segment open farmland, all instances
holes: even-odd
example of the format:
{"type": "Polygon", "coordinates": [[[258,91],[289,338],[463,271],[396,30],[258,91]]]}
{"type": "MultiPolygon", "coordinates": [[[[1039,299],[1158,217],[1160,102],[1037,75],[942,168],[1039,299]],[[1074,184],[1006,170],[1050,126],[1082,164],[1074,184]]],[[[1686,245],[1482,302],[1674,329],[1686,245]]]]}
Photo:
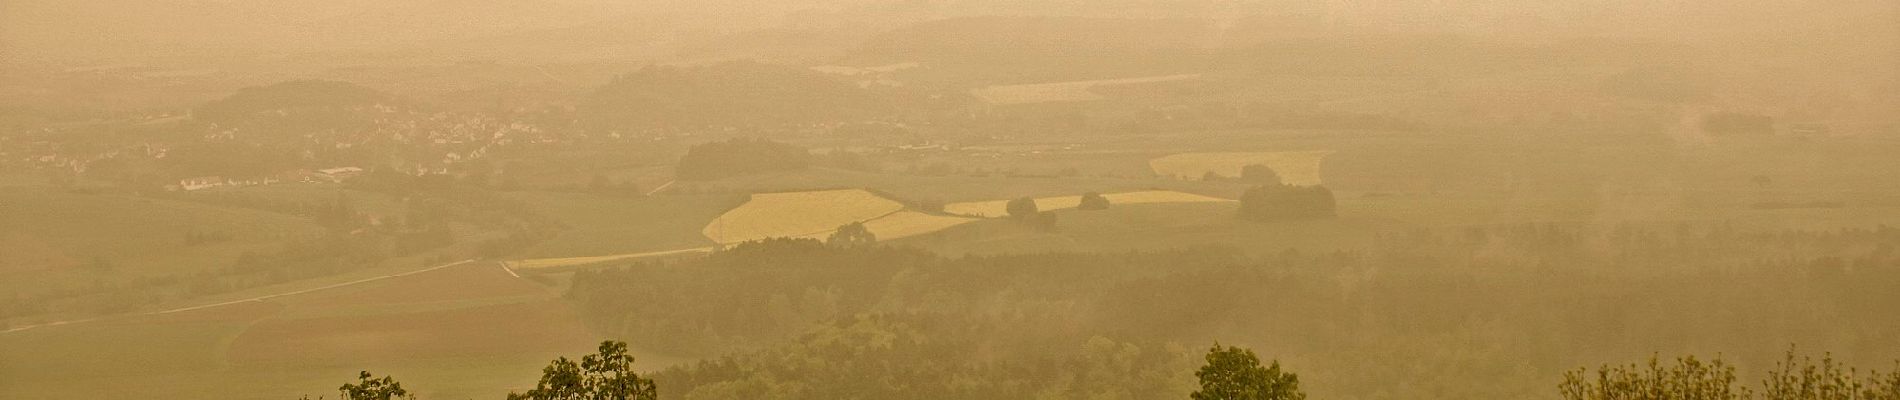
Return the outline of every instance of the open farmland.
{"type": "MultiPolygon", "coordinates": [[[[881,240],[905,238],[934,232],[979,220],[969,217],[929,214],[913,211],[898,211],[863,221],[867,229],[881,240]]],[[[505,262],[509,269],[522,273],[558,272],[586,266],[599,265],[628,260],[670,257],[705,253],[714,250],[711,246],[659,251],[596,256],[527,259],[505,262]]],[[[791,235],[771,236],[800,238],[825,239],[835,230],[835,226],[831,228],[791,235]]]]}
{"type": "Polygon", "coordinates": [[[699,234],[699,230],[721,214],[744,202],[744,197],[739,195],[671,195],[630,198],[578,193],[525,191],[509,193],[510,198],[520,201],[536,213],[551,217],[560,222],[565,229],[552,239],[538,244],[523,253],[522,258],[562,258],[589,257],[707,247],[714,244],[708,237],[699,234]]]}
{"type": "Polygon", "coordinates": [[[1180,81],[1200,79],[1201,74],[1180,74],[1161,76],[1065,82],[991,86],[973,90],[971,94],[988,103],[998,105],[1097,100],[1105,97],[1092,90],[1099,86],[1105,86],[1180,81]]]}
{"type": "MultiPolygon", "coordinates": [[[[427,398],[473,398],[531,387],[540,367],[553,357],[589,351],[599,338],[584,327],[552,287],[512,276],[493,263],[465,263],[420,273],[294,295],[172,313],[118,317],[0,334],[0,387],[0,398],[129,398],[133,397],[263,399],[283,398],[284,393],[326,394],[334,390],[337,377],[352,375],[360,369],[430,378],[410,389],[427,398]]],[[[665,358],[636,353],[644,365],[656,367],[670,363],[665,358]]]]}
{"type": "Polygon", "coordinates": [[[912,211],[902,211],[865,222],[866,228],[881,240],[897,239],[925,234],[976,221],[978,219],[955,216],[935,215],[912,211]]]}
{"type": "MultiPolygon", "coordinates": [[[[674,185],[684,190],[706,192],[762,193],[807,191],[842,188],[861,188],[891,195],[895,198],[909,200],[938,200],[948,202],[982,201],[1021,196],[1060,196],[1088,192],[1122,192],[1156,189],[1196,192],[1218,189],[1229,186],[1196,181],[1164,180],[1153,179],[1145,172],[1147,157],[1139,158],[1123,158],[1144,171],[1140,178],[1025,176],[1011,176],[993,173],[926,176],[855,171],[827,168],[812,168],[808,170],[732,178],[711,182],[674,185]]],[[[963,161],[969,165],[1013,165],[1016,160],[970,157],[963,161]]]]}
{"type": "Polygon", "coordinates": [[[134,278],[189,274],[227,266],[243,253],[269,251],[286,242],[318,235],[321,229],[304,218],[273,212],[110,194],[78,194],[32,188],[15,188],[0,192],[0,252],[9,255],[0,259],[0,270],[16,278],[0,281],[0,290],[23,294],[96,284],[110,271],[109,282],[134,278]],[[186,235],[191,232],[212,232],[230,235],[230,240],[186,246],[186,235]]]}
{"type": "Polygon", "coordinates": [[[240,366],[267,366],[291,363],[346,366],[355,364],[438,358],[482,356],[501,356],[523,351],[556,355],[563,349],[584,348],[594,339],[562,304],[540,301],[497,305],[411,312],[265,319],[244,330],[229,346],[226,362],[240,366]]]}
{"type": "Polygon", "coordinates": [[[506,262],[507,268],[519,272],[535,272],[556,271],[572,267],[595,265],[624,260],[696,254],[712,251],[714,247],[704,247],[648,252],[595,256],[526,259],[506,262]]]}
{"type": "MultiPolygon", "coordinates": [[[[1150,190],[1144,191],[1106,194],[1102,195],[1109,200],[1112,205],[1131,204],[1162,203],[1227,202],[1232,200],[1175,191],[1150,190]]],[[[988,201],[954,203],[945,205],[945,213],[981,217],[1002,217],[1007,215],[1007,203],[1011,200],[994,200],[988,201]]],[[[1075,208],[1080,204],[1081,195],[1074,196],[1040,197],[1035,199],[1039,210],[1054,210],[1075,208]]]]}
{"type": "Polygon", "coordinates": [[[1199,246],[1228,246],[1253,254],[1269,255],[1288,250],[1319,252],[1348,250],[1367,245],[1379,231],[1396,225],[1388,221],[1348,219],[1256,223],[1234,220],[1237,203],[1205,201],[1137,204],[1116,204],[1106,210],[1056,210],[1056,227],[1049,230],[1007,219],[985,219],[927,234],[894,240],[899,246],[917,246],[944,254],[961,255],[1033,254],[1053,252],[1111,252],[1174,249],[1199,246]]]}
{"type": "Polygon", "coordinates": [[[842,225],[870,220],[903,210],[904,204],[858,189],[822,191],[756,194],[744,204],[720,216],[701,231],[704,236],[722,244],[734,243],[778,237],[798,237],[830,232],[842,225]]]}
{"type": "Polygon", "coordinates": [[[1597,400],[1721,393],[1766,400],[1900,400],[1900,122],[1900,0],[1693,2],[1497,3],[1476,1],[1301,1],[1260,5],[1230,0],[1042,1],[820,0],[740,3],[667,1],[236,1],[0,0],[0,261],[0,400],[402,399],[1119,400],[1228,398],[1374,400],[1597,400]]]}
{"type": "Polygon", "coordinates": [[[1322,161],[1334,151],[1290,151],[1286,152],[1221,152],[1176,154],[1151,160],[1150,165],[1158,175],[1175,177],[1181,179],[1197,179],[1210,172],[1229,177],[1239,177],[1242,167],[1255,164],[1264,165],[1274,170],[1280,177],[1283,183],[1295,185],[1318,185],[1322,183],[1321,172],[1322,161]]]}

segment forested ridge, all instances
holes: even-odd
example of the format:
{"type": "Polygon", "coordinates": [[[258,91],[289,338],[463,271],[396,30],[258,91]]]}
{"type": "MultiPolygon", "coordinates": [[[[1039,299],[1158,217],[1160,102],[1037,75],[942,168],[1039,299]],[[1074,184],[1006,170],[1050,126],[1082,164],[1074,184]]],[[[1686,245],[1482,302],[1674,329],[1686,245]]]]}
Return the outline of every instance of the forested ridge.
{"type": "Polygon", "coordinates": [[[1556,380],[1576,366],[1626,362],[1658,353],[1719,353],[1738,363],[1766,368],[1792,343],[1803,349],[1855,355],[1854,362],[1875,367],[1900,355],[1887,338],[1900,337],[1900,322],[1890,316],[1900,288],[1900,229],[1744,232],[1722,224],[1642,225],[1598,229],[1562,223],[1391,232],[1366,252],[1290,253],[1254,259],[1220,248],[1112,255],[1057,254],[953,258],[897,248],[833,249],[815,241],[783,240],[744,244],[700,260],[581,273],[567,295],[599,330],[647,348],[683,349],[715,359],[654,374],[665,391],[691,398],[747,393],[766,398],[829,398],[840,393],[878,393],[877,398],[1180,398],[1192,389],[1193,349],[1215,341],[1245,344],[1305,375],[1306,390],[1321,398],[1423,393],[1430,397],[1515,398],[1550,396],[1556,380]]]}

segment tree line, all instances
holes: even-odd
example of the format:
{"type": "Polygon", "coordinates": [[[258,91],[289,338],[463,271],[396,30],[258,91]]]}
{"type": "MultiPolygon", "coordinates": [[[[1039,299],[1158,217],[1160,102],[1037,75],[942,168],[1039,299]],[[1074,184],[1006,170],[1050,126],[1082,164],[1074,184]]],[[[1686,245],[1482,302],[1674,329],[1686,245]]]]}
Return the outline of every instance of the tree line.
{"type": "Polygon", "coordinates": [[[1580,364],[1714,348],[1747,365],[1767,365],[1776,357],[1767,350],[1793,343],[1842,351],[1869,360],[1900,358],[1900,350],[1878,339],[1900,335],[1888,314],[1900,301],[1900,253],[1900,230],[1890,228],[1823,231],[1744,231],[1718,223],[1625,225],[1525,224],[1388,232],[1365,250],[1321,253],[1290,252],[1256,258],[1218,247],[1147,253],[943,257],[916,250],[873,245],[832,246],[813,240],[780,240],[743,244],[700,259],[580,272],[566,296],[596,330],[648,347],[708,358],[704,363],[656,372],[654,381],[683,395],[704,389],[699,398],[723,398],[712,393],[806,393],[775,398],[815,398],[854,390],[883,391],[891,398],[1021,398],[1049,390],[1045,397],[1176,398],[1190,394],[1193,352],[1181,343],[1229,342],[1272,349],[1278,359],[1300,365],[1302,386],[1322,397],[1516,398],[1551,395],[1551,380],[1580,364]],[[902,387],[878,387],[879,382],[910,382],[902,387]]]}

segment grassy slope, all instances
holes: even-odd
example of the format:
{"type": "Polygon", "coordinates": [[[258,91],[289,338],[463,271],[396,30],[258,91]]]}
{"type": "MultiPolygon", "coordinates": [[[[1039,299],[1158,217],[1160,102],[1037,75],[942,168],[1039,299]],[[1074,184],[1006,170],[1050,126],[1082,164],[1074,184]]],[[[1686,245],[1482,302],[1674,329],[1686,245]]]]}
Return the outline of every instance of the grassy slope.
{"type": "Polygon", "coordinates": [[[67,193],[44,187],[16,187],[0,192],[0,236],[17,241],[31,241],[54,250],[64,262],[33,262],[8,267],[17,278],[0,282],[0,293],[82,284],[104,275],[84,266],[100,258],[113,265],[108,276],[124,278],[190,273],[225,266],[246,251],[268,251],[287,241],[318,234],[320,230],[306,219],[272,212],[216,206],[190,202],[142,198],[128,195],[67,193]],[[182,245],[187,231],[222,232],[233,235],[232,241],[189,247],[182,245]]]}
{"type": "Polygon", "coordinates": [[[510,196],[527,204],[537,212],[556,218],[569,228],[558,236],[525,252],[521,258],[539,258],[592,256],[712,246],[713,242],[702,235],[700,230],[722,213],[744,202],[745,197],[737,195],[665,195],[636,198],[623,198],[574,193],[542,192],[514,192],[510,196]]]}
{"type": "MultiPolygon", "coordinates": [[[[250,303],[156,316],[126,317],[0,334],[0,394],[0,398],[179,398],[280,399],[304,395],[334,395],[334,388],[362,369],[396,376],[424,398],[488,398],[531,386],[541,366],[557,355],[575,356],[589,351],[599,338],[584,328],[555,296],[555,289],[509,276],[491,263],[476,263],[362,285],[250,303]]],[[[656,368],[668,360],[642,355],[641,367],[656,368]]]]}

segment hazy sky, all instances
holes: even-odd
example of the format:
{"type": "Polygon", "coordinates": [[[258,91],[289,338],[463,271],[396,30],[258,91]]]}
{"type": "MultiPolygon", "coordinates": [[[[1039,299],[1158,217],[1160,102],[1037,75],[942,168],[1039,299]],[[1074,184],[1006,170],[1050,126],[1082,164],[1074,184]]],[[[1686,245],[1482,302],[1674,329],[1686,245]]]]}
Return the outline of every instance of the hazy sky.
{"type": "Polygon", "coordinates": [[[9,58],[63,64],[125,62],[143,57],[205,57],[235,55],[234,50],[252,54],[291,54],[311,51],[425,47],[439,43],[600,24],[667,24],[666,30],[727,31],[781,25],[823,15],[867,25],[886,20],[989,14],[1038,14],[1140,16],[1238,17],[1295,13],[1320,13],[1336,25],[1447,32],[1549,30],[1566,35],[1650,36],[1680,39],[1805,37],[1837,35],[1881,43],[1878,36],[1900,36],[1896,2],[1889,0],[1805,1],[1801,0],[1661,1],[1615,0],[1547,1],[1403,0],[1357,1],[1331,0],[1111,0],[1103,1],[901,0],[711,1],[679,2],[592,0],[523,1],[515,0],[292,0],[270,1],[226,0],[0,0],[0,53],[9,58]]]}

